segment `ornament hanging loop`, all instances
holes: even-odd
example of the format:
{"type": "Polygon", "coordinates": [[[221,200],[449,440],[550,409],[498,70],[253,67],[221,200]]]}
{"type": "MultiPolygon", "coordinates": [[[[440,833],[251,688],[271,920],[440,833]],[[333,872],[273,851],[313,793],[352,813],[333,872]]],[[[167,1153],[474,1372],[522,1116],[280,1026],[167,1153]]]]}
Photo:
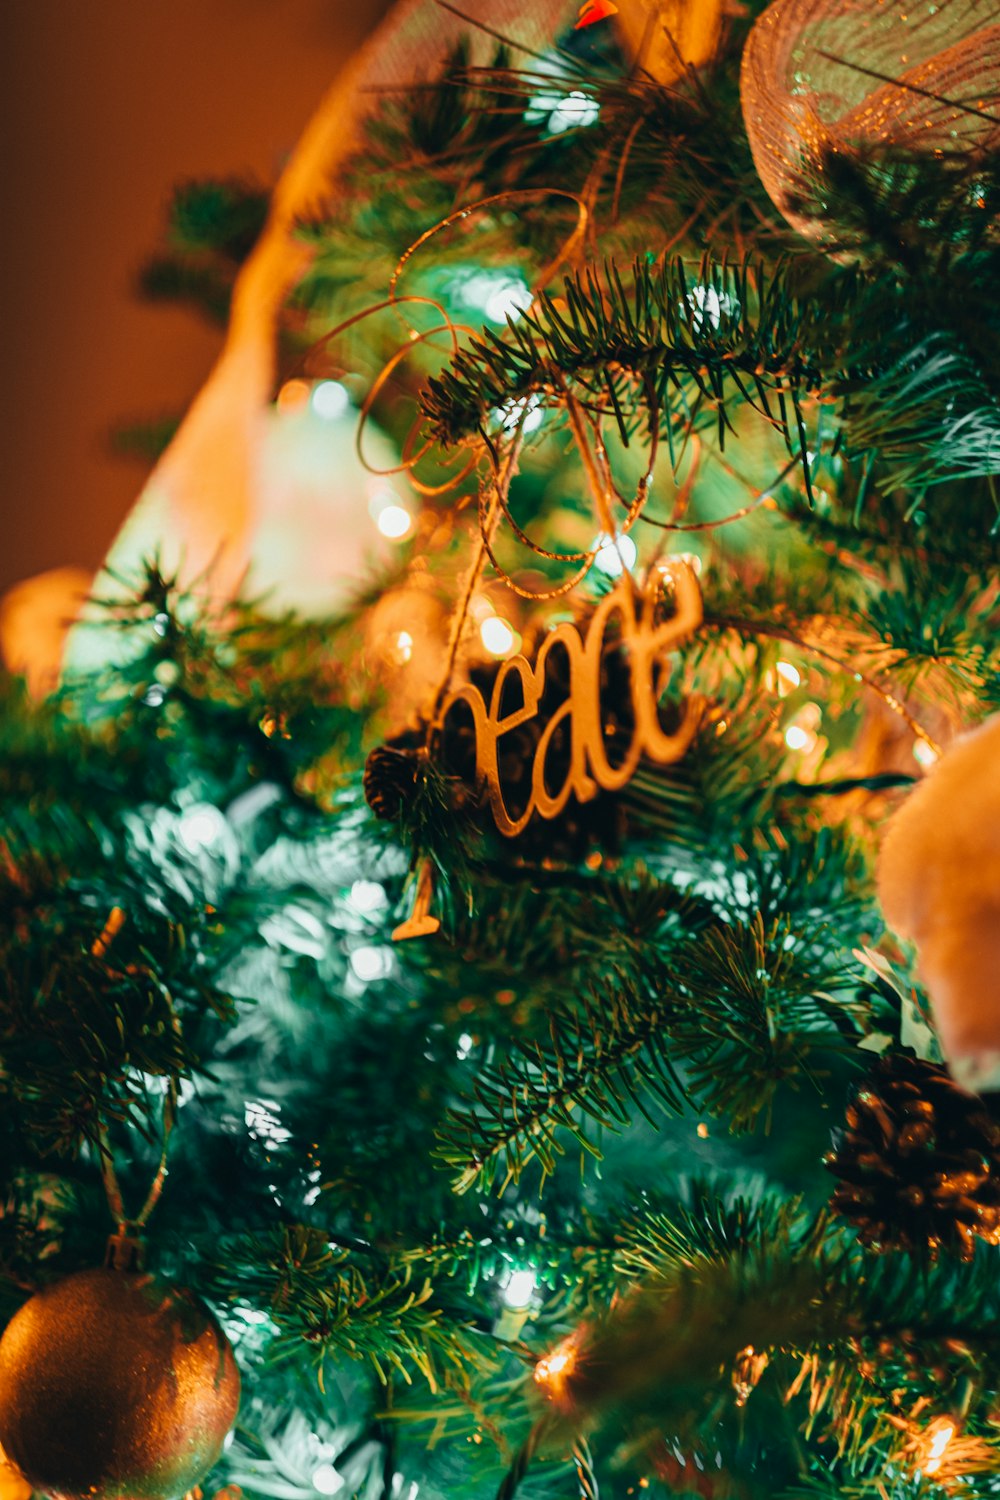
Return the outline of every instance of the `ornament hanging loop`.
{"type": "Polygon", "coordinates": [[[168,1172],[167,1162],[169,1143],[176,1111],[176,1085],[170,1080],[164,1101],[161,1155],[152,1182],[139,1213],[133,1217],[127,1213],[110,1143],[108,1127],[101,1121],[99,1147],[102,1178],[109,1207],[116,1229],[109,1238],[105,1256],[105,1267],[124,1271],[141,1270],[144,1257],[143,1231],[161,1196],[168,1172]]]}

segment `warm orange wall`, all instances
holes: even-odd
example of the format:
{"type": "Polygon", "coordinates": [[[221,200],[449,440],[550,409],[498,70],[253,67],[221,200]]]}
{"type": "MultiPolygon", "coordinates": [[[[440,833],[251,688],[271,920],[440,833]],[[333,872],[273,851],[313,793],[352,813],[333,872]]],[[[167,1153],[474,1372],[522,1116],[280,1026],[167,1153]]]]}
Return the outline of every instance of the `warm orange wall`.
{"type": "Polygon", "coordinates": [[[0,407],[0,586],[64,562],[95,567],[143,481],[139,467],[107,455],[103,436],[117,419],[181,408],[196,391],[210,364],[218,337],[189,314],[136,302],[132,288],[136,268],[155,244],[172,183],[184,177],[249,173],[270,182],[339,64],[388,5],[388,0],[4,0],[0,5],[0,407]]]}

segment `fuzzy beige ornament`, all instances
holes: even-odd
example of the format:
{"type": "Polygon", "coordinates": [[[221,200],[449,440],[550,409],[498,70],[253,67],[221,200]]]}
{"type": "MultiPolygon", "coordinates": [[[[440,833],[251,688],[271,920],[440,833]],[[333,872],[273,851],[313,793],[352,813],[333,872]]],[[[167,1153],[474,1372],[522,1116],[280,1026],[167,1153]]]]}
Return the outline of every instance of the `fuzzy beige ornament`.
{"type": "Polygon", "coordinates": [[[994,715],[978,728],[956,740],[891,820],[879,861],[877,885],[886,921],[897,934],[916,943],[921,975],[930,996],[942,1048],[956,1082],[974,1093],[1000,1089],[1000,715],[994,715]]]}

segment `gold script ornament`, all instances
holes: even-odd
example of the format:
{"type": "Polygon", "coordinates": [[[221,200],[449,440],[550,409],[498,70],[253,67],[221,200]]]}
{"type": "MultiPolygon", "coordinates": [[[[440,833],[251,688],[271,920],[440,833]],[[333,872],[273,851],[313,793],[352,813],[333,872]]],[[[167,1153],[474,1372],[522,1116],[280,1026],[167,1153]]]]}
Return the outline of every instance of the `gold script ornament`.
{"type": "Polygon", "coordinates": [[[546,820],[558,817],[572,795],[582,804],[594,798],[599,790],[616,791],[627,785],[643,757],[661,766],[681,759],[696,730],[701,706],[697,699],[688,700],[679,726],[671,733],[664,732],[657,710],[663,656],[695,630],[702,620],[701,593],[693,572],[684,564],[670,570],[674,591],[674,614],[659,622],[656,590],[648,589],[637,598],[634,580],[624,570],[615,587],[597,606],[583,633],[568,621],[557,626],[545,637],[533,665],[521,654],[504,661],[494,682],[489,703],[473,684],[462,684],[446,698],[435,725],[438,731],[458,704],[465,704],[472,716],[475,737],[477,781],[484,787],[498,831],[507,838],[521,834],[534,814],[546,820]],[[547,722],[535,750],[528,803],[516,818],[507,807],[498,764],[498,741],[535,716],[545,687],[547,659],[558,649],[567,653],[569,694],[547,722]],[[618,765],[611,764],[606,747],[600,697],[600,673],[609,627],[616,618],[619,626],[613,644],[624,648],[628,658],[634,726],[628,750],[618,765]],[[551,791],[546,780],[547,759],[553,739],[563,722],[569,725],[569,767],[558,790],[551,791]],[[510,678],[518,677],[523,697],[520,706],[504,712],[505,691],[510,678]]]}

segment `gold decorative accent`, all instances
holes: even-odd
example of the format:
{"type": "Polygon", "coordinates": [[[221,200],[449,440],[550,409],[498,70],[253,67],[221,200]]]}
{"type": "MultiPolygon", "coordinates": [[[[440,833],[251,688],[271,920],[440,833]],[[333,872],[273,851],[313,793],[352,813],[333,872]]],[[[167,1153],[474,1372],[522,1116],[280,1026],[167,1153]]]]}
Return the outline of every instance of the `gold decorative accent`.
{"type": "Polygon", "coordinates": [[[421,862],[418,870],[416,892],[413,909],[409,918],[395,928],[392,934],[392,940],[396,942],[414,938],[432,935],[438,931],[441,925],[439,919],[430,915],[430,905],[434,894],[433,866],[429,858],[424,858],[421,862]]]}
{"type": "Polygon", "coordinates": [[[654,590],[646,589],[638,610],[634,582],[624,570],[614,589],[597,606],[582,637],[576,626],[563,622],[545,637],[533,666],[522,654],[505,661],[496,678],[488,706],[478,688],[466,683],[447,695],[434,726],[440,731],[449,713],[461,702],[471,712],[475,734],[477,779],[484,785],[498,831],[508,838],[521,834],[534,814],[550,820],[560,816],[571,795],[582,803],[593,799],[600,787],[611,792],[626,786],[644,756],[661,766],[681,759],[697,729],[701,700],[690,699],[678,729],[666,734],[660,723],[657,710],[663,656],[698,627],[702,618],[701,594],[694,573],[683,563],[672,568],[675,613],[664,622],[656,618],[660,602],[654,590]],[[547,659],[558,648],[567,653],[570,687],[566,700],[548,721],[536,748],[529,801],[519,816],[513,817],[507,807],[498,764],[498,740],[536,715],[545,684],[547,659]],[[609,624],[616,616],[619,622],[618,640],[628,653],[634,726],[631,744],[619,764],[612,765],[606,752],[600,698],[600,671],[609,624]],[[570,739],[570,766],[562,785],[553,793],[546,784],[546,761],[554,735],[567,722],[570,739]],[[511,676],[520,680],[522,706],[504,713],[505,688],[511,676]]]}

